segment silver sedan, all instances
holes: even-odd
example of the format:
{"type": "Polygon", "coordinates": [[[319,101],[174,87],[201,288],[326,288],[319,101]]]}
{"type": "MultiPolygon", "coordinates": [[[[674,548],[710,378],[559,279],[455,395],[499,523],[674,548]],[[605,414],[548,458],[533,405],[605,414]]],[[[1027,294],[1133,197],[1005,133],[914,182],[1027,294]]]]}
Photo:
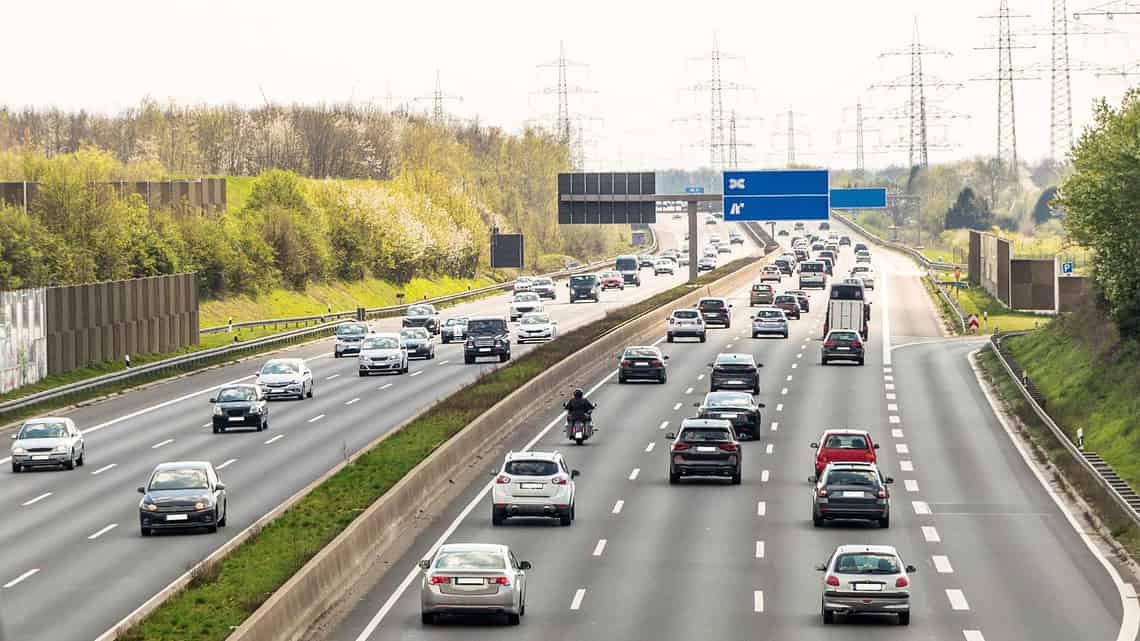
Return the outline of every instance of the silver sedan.
{"type": "Polygon", "coordinates": [[[525,612],[526,594],[526,570],[532,569],[529,561],[519,561],[507,546],[498,544],[447,544],[440,547],[434,557],[420,562],[423,573],[421,584],[421,618],[424,625],[434,624],[440,615],[504,615],[510,625],[518,625],[525,612]]]}

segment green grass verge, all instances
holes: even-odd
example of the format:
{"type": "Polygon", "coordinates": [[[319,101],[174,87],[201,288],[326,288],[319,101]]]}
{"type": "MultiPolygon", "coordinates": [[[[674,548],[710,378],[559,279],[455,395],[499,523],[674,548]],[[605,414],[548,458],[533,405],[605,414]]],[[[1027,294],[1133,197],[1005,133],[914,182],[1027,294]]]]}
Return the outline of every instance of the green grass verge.
{"type": "MultiPolygon", "coordinates": [[[[346,466],[221,561],[197,575],[189,587],[169,599],[122,637],[128,641],[221,641],[322,548],[423,459],[486,410],[543,371],[587,345],[612,328],[677,299],[694,290],[684,284],[658,294],[642,302],[615,310],[600,320],[573,331],[522,356],[484,376],[471,385],[447,397],[421,416],[346,466]]],[[[699,278],[698,285],[707,284],[758,259],[746,258],[732,262],[699,278]]]]}
{"type": "MultiPolygon", "coordinates": [[[[980,326],[977,333],[990,334],[996,331],[1018,331],[1030,329],[1048,323],[1051,317],[1025,312],[1013,311],[1003,306],[982,287],[971,286],[951,289],[950,294],[968,317],[973,314],[978,317],[980,326]],[[984,312],[988,315],[988,321],[983,322],[984,312]]],[[[943,281],[947,282],[953,278],[942,275],[943,281]]]]}
{"type": "Polygon", "coordinates": [[[935,285],[930,277],[923,277],[921,280],[927,293],[931,298],[939,312],[944,323],[954,334],[959,335],[962,333],[962,326],[958,318],[958,313],[946,301],[937,290],[935,285]]]}
{"type": "MultiPolygon", "coordinates": [[[[1048,427],[1042,423],[1010,378],[991,348],[986,348],[979,355],[979,365],[1000,399],[1009,411],[1019,418],[1024,428],[1021,432],[1031,443],[1034,455],[1039,462],[1049,461],[1092,508],[1117,542],[1134,558],[1140,558],[1140,530],[1059,441],[1048,427]]],[[[1032,380],[1047,397],[1049,415],[1063,427],[1069,425],[1064,419],[1075,411],[1086,416],[1091,412],[1098,412],[1108,403],[1096,402],[1097,393],[1066,395],[1059,388],[1056,379],[1037,376],[1042,364],[1038,358],[1046,354],[1039,352],[1032,358],[1033,349],[1028,346],[1054,342],[1049,336],[1056,333],[1047,328],[1029,335],[1007,339],[1005,343],[1014,353],[1020,364],[1028,369],[1032,380]],[[1061,401],[1054,403],[1052,393],[1057,393],[1061,401]],[[1019,352],[1025,352],[1029,359],[1023,358],[1019,352]]],[[[1085,425],[1085,448],[1097,451],[1124,477],[1135,487],[1137,435],[1125,436],[1121,434],[1122,421],[1110,421],[1110,427],[1099,424],[1090,432],[1091,423],[1070,423],[1085,425]],[[1106,444],[1106,439],[1119,439],[1113,442],[1116,460],[1111,460],[1099,446],[1106,444]],[[1128,463],[1132,477],[1128,478],[1118,465],[1128,463]],[[1127,448],[1132,450],[1124,458],[1118,455],[1127,448]]],[[[1114,403],[1114,409],[1121,410],[1131,406],[1133,418],[1137,409],[1140,386],[1135,384],[1135,359],[1130,371],[1134,381],[1124,393],[1131,394],[1127,401],[1114,403]]],[[[1053,355],[1079,367],[1085,355],[1080,348],[1053,348],[1053,355]]],[[[1094,380],[1110,380],[1097,371],[1094,380]]],[[[1086,365],[1082,373],[1088,376],[1090,368],[1086,365]]],[[[1090,381],[1085,375],[1080,377],[1085,383],[1090,381]]],[[[1092,523],[1086,513],[1085,521],[1092,523]]]]}

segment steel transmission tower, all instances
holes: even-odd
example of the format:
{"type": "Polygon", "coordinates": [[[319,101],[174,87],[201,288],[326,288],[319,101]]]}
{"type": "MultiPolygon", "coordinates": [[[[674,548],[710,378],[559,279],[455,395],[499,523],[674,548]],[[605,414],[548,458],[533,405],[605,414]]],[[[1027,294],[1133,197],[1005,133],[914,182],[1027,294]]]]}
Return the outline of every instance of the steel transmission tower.
{"type": "Polygon", "coordinates": [[[1033,46],[1017,44],[1011,26],[1011,19],[1029,17],[1023,14],[1011,14],[1007,0],[999,0],[999,9],[996,15],[980,16],[981,19],[997,20],[997,33],[994,45],[978,48],[982,50],[997,50],[996,75],[974,78],[983,81],[997,81],[997,110],[996,159],[1008,170],[1010,177],[1016,177],[1018,163],[1014,87],[1014,81],[1036,79],[1036,76],[1021,75],[1023,70],[1014,66],[1012,53],[1013,49],[1027,49],[1033,46]]]}
{"type": "Polygon", "coordinates": [[[703,122],[707,122],[708,132],[707,146],[709,151],[709,160],[713,169],[722,169],[731,166],[734,151],[731,138],[733,125],[726,117],[724,95],[726,91],[740,92],[752,89],[739,84],[723,82],[722,73],[722,62],[736,57],[724,54],[720,49],[718,40],[714,38],[713,50],[708,58],[699,58],[699,60],[709,60],[711,64],[710,81],[685,88],[686,91],[708,92],[709,100],[709,115],[699,114],[679,119],[703,122]]]}
{"type": "MultiPolygon", "coordinates": [[[[932,120],[940,120],[958,117],[948,112],[933,112],[929,109],[928,98],[928,90],[933,89],[960,88],[960,84],[937,79],[924,72],[923,59],[931,56],[948,57],[952,54],[947,51],[934,49],[921,45],[917,18],[915,18],[911,45],[907,48],[885,52],[879,57],[894,56],[908,56],[910,60],[910,73],[893,81],[871,85],[871,89],[909,89],[909,97],[905,105],[905,118],[908,122],[907,142],[909,166],[927,167],[929,160],[928,124],[932,120]]],[[[887,116],[893,119],[899,116],[887,116]]]]}
{"type": "Polygon", "coordinates": [[[582,118],[570,111],[569,96],[576,95],[592,94],[597,92],[578,86],[570,85],[568,79],[568,69],[573,68],[583,68],[587,65],[566,58],[564,42],[559,42],[559,57],[554,61],[538,65],[539,68],[557,68],[557,86],[544,88],[538,92],[545,95],[556,94],[558,99],[557,110],[554,126],[555,134],[563,144],[571,144],[575,127],[574,121],[582,118]]]}
{"type": "Polygon", "coordinates": [[[441,122],[445,119],[446,115],[444,108],[444,103],[450,101],[462,102],[462,97],[449,95],[445,94],[442,90],[440,77],[440,73],[437,69],[436,73],[435,88],[431,95],[418,97],[414,100],[419,101],[431,101],[432,105],[431,116],[434,121],[441,122]]]}
{"type": "MultiPolygon", "coordinates": [[[[856,166],[854,178],[863,178],[866,174],[865,158],[866,152],[865,138],[867,133],[878,133],[879,129],[867,129],[866,124],[867,116],[864,112],[864,104],[860,98],[854,107],[844,107],[843,112],[843,118],[846,122],[849,113],[854,110],[855,118],[854,127],[840,128],[836,133],[836,146],[842,146],[844,134],[855,134],[855,144],[854,151],[856,166]]],[[[848,151],[840,153],[853,153],[848,151]]],[[[878,153],[874,151],[870,153],[878,153]]]]}
{"type": "Polygon", "coordinates": [[[1114,0],[1103,4],[1078,11],[1074,13],[1074,19],[1079,20],[1083,17],[1103,17],[1111,20],[1116,16],[1133,16],[1140,15],[1140,0],[1114,0]]]}
{"type": "Polygon", "coordinates": [[[1065,0],[1052,0],[1051,69],[1050,153],[1052,161],[1056,162],[1064,158],[1072,146],[1072,112],[1070,78],[1070,65],[1068,43],[1068,20],[1065,0]]]}

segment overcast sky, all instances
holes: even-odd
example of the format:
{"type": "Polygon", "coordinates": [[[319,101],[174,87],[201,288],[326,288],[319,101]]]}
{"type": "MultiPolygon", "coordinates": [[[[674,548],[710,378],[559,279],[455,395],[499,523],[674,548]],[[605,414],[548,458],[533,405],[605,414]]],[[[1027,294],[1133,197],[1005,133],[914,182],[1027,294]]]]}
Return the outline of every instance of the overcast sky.
{"type": "MultiPolygon", "coordinates": [[[[517,130],[529,122],[552,122],[557,97],[540,92],[556,83],[556,69],[536,66],[557,59],[559,42],[564,40],[568,57],[588,66],[570,69],[569,82],[597,92],[571,96],[570,111],[597,118],[584,122],[589,170],[691,167],[708,164],[708,124],[678,119],[698,113],[708,119],[709,94],[681,89],[709,80],[714,37],[724,50],[723,82],[750,86],[750,91],[725,92],[725,104],[742,116],[738,136],[743,166],[780,166],[784,161],[785,112],[795,110],[798,160],[835,167],[854,165],[854,134],[837,139],[838,129],[854,127],[856,99],[863,98],[868,116],[901,107],[906,90],[868,90],[873,85],[908,75],[909,57],[880,57],[881,52],[909,47],[916,16],[923,44],[952,52],[952,58],[927,57],[926,73],[965,85],[961,90],[933,92],[931,110],[945,109],[970,118],[931,124],[930,139],[954,145],[946,151],[931,150],[931,162],[994,152],[996,144],[996,84],[969,80],[995,71],[997,52],[974,50],[993,41],[996,24],[976,17],[997,12],[998,0],[894,0],[789,2],[704,0],[699,2],[527,2],[438,0],[434,2],[247,0],[118,0],[109,4],[77,0],[37,0],[7,3],[1,48],[12,65],[0,100],[10,105],[48,105],[113,112],[149,96],[162,101],[257,104],[264,94],[275,102],[385,101],[389,94],[399,103],[431,94],[438,69],[445,93],[463,98],[445,105],[453,115],[517,130]]],[[[1034,161],[1048,154],[1050,40],[1040,37],[1022,39],[1037,48],[1013,51],[1015,65],[1045,63],[1038,79],[1016,83],[1018,155],[1034,161]]],[[[1140,17],[1084,20],[1081,25],[1116,28],[1119,35],[1070,38],[1072,60],[1115,66],[1140,60],[1140,17]]],[[[1088,121],[1091,101],[1100,95],[1115,101],[1140,78],[1098,78],[1090,71],[1073,71],[1073,114],[1077,131],[1088,121]]],[[[899,139],[906,122],[867,119],[867,163],[873,167],[906,161],[906,147],[880,154],[872,152],[899,139]]],[[[1051,0],[1014,0],[1012,9],[1032,17],[1014,20],[1015,30],[1049,25],[1051,0]]],[[[1069,1],[1069,14],[1107,0],[1069,1]]],[[[431,102],[415,101],[412,108],[428,110],[431,102]]]]}

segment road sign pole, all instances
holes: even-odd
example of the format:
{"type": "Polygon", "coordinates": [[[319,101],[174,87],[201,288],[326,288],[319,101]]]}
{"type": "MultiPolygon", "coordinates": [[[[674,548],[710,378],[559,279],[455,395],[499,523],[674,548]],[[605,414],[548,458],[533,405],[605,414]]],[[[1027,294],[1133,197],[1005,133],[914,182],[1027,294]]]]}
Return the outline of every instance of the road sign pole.
{"type": "Polygon", "coordinates": [[[696,281],[698,277],[698,263],[699,259],[698,254],[698,203],[695,199],[687,201],[688,212],[689,246],[689,282],[691,283],[696,281]]]}

